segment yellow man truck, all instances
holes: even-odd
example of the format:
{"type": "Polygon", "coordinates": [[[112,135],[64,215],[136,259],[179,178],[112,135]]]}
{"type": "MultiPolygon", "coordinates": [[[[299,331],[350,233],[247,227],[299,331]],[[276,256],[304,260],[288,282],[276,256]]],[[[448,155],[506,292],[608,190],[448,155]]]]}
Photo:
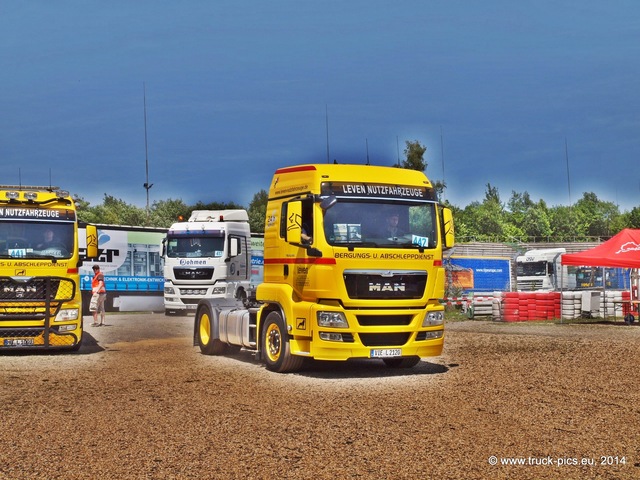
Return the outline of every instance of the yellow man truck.
{"type": "Polygon", "coordinates": [[[444,310],[439,300],[444,296],[445,273],[442,261],[443,250],[454,246],[452,211],[439,204],[433,186],[423,173],[399,168],[363,165],[311,164],[277,169],[269,190],[264,233],[264,277],[256,291],[257,304],[222,307],[213,299],[203,299],[198,303],[194,324],[194,342],[206,354],[220,354],[242,348],[255,351],[270,371],[291,372],[301,368],[305,359],[344,361],[353,358],[381,359],[390,367],[412,368],[421,358],[441,354],[444,338],[444,310]]]}
{"type": "Polygon", "coordinates": [[[84,259],[97,257],[97,238],[95,226],[86,225],[86,254],[81,257],[78,246],[78,223],[75,204],[69,193],[56,187],[20,186],[0,185],[0,349],[13,349],[64,348],[76,350],[80,347],[82,339],[82,314],[79,275],[79,267],[84,259]]]}

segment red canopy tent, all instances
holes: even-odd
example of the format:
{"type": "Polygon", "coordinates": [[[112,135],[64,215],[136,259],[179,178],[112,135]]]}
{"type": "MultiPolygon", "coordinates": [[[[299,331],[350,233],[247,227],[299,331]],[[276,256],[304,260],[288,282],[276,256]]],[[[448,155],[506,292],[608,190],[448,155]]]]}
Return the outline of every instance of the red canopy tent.
{"type": "Polygon", "coordinates": [[[585,266],[612,267],[631,268],[640,268],[640,229],[624,229],[607,241],[591,249],[576,253],[564,254],[560,257],[562,265],[585,266]]]}

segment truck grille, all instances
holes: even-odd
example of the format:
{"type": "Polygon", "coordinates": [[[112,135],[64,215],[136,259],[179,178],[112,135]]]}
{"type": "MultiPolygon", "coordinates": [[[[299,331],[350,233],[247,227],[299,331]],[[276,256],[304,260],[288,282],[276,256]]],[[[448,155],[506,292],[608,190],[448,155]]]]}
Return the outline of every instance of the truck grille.
{"type": "Polygon", "coordinates": [[[355,299],[418,299],[423,297],[427,281],[427,274],[425,271],[409,272],[349,271],[345,271],[343,275],[347,292],[350,298],[355,299]]]}
{"type": "Polygon", "coordinates": [[[400,346],[405,345],[411,336],[411,332],[404,333],[403,331],[399,333],[360,333],[358,334],[363,345],[369,347],[396,346],[400,346]]]}
{"type": "Polygon", "coordinates": [[[0,277],[0,320],[43,320],[48,314],[51,318],[57,314],[62,303],[73,299],[76,286],[74,281],[66,278],[52,277],[19,279],[10,277],[0,277]]]}
{"type": "Polygon", "coordinates": [[[174,275],[176,280],[209,280],[213,278],[214,268],[209,267],[207,268],[183,268],[185,267],[177,268],[177,267],[173,269],[174,271],[174,275]]]}
{"type": "Polygon", "coordinates": [[[531,291],[541,289],[543,288],[543,280],[542,279],[538,280],[518,280],[517,285],[519,291],[531,291]]]}
{"type": "Polygon", "coordinates": [[[360,326],[404,326],[408,325],[412,322],[414,315],[357,315],[357,320],[360,326]]]}

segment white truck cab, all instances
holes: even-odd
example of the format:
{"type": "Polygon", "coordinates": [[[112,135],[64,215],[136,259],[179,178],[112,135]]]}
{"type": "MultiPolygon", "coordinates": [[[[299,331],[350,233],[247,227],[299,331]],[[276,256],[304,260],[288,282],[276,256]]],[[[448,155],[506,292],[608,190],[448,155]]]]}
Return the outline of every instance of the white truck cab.
{"type": "Polygon", "coordinates": [[[246,210],[199,210],[193,211],[188,221],[174,223],[169,229],[163,242],[162,251],[164,262],[164,298],[165,314],[185,314],[194,312],[199,301],[203,298],[215,298],[224,303],[234,304],[245,299],[249,289],[251,270],[251,252],[250,229],[246,210]]]}
{"type": "Polygon", "coordinates": [[[529,291],[542,290],[549,291],[567,289],[575,289],[576,285],[576,280],[575,273],[569,274],[568,267],[561,264],[561,255],[567,252],[564,248],[549,248],[547,249],[536,249],[530,250],[521,255],[516,258],[517,287],[518,291],[529,291]]]}

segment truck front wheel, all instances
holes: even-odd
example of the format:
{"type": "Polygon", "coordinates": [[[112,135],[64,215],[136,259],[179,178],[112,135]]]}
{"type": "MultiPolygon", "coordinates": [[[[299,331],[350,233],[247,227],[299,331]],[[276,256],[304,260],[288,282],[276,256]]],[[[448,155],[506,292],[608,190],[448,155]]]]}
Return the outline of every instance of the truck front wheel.
{"type": "Polygon", "coordinates": [[[201,352],[206,355],[220,355],[225,353],[227,349],[227,345],[216,338],[214,338],[214,330],[213,313],[210,306],[205,304],[198,308],[196,316],[196,327],[197,339],[201,352]]]}
{"type": "Polygon", "coordinates": [[[262,326],[261,343],[262,355],[268,370],[280,373],[293,372],[299,370],[302,366],[304,361],[304,357],[295,356],[290,353],[290,346],[285,324],[280,313],[274,311],[268,314],[262,326]]]}

